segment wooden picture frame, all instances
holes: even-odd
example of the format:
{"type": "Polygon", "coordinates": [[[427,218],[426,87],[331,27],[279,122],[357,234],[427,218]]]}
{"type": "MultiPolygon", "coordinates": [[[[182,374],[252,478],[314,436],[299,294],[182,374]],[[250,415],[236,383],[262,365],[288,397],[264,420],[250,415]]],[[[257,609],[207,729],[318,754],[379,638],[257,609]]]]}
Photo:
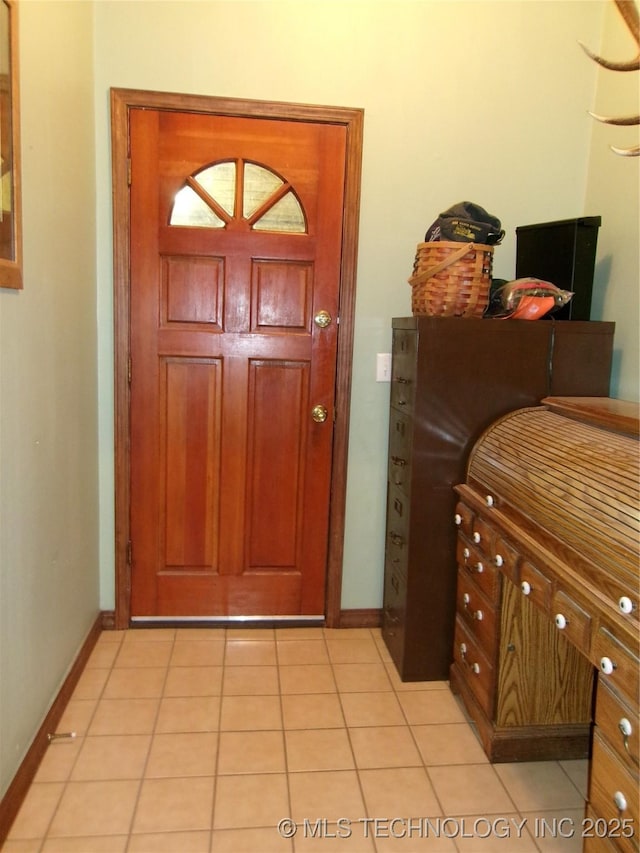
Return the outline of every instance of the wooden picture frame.
{"type": "Polygon", "coordinates": [[[0,288],[21,289],[23,285],[22,270],[21,176],[20,163],[20,124],[19,101],[18,18],[17,0],[0,0],[0,162],[1,166],[0,185],[0,288]]]}

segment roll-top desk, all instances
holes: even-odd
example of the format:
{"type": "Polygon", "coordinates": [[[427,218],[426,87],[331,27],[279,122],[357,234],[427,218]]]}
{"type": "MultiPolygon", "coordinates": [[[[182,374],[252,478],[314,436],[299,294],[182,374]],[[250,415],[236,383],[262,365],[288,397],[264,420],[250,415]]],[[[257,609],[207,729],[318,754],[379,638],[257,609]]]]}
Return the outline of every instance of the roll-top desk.
{"type": "Polygon", "coordinates": [[[468,461],[466,483],[457,486],[458,568],[457,607],[451,683],[474,720],[485,751],[492,761],[561,759],[591,756],[586,820],[608,830],[584,838],[584,851],[637,851],[639,837],[639,569],[640,559],[639,432],[638,405],[605,398],[546,398],[540,406],[513,411],[493,424],[474,445],[468,461]]]}

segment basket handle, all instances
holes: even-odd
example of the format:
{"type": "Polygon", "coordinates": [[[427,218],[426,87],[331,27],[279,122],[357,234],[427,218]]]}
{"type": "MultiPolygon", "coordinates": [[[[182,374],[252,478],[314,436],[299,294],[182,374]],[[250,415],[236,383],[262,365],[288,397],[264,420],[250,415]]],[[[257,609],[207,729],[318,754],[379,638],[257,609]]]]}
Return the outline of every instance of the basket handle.
{"type": "Polygon", "coordinates": [[[418,284],[432,277],[466,255],[472,248],[472,244],[468,243],[464,243],[461,249],[451,254],[444,260],[438,264],[422,272],[408,280],[411,285],[418,284]]]}

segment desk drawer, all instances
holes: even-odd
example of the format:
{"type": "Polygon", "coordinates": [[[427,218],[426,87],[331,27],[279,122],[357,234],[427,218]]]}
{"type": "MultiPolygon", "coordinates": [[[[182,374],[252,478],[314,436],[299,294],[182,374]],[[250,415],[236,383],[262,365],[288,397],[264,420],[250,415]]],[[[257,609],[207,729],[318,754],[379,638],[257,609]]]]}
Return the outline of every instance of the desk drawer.
{"type": "Polygon", "coordinates": [[[543,610],[548,613],[550,609],[552,585],[550,580],[543,575],[534,565],[527,560],[523,560],[520,566],[520,588],[522,593],[530,600],[543,610]]]}
{"type": "Polygon", "coordinates": [[[629,705],[606,683],[604,679],[600,679],[598,684],[595,717],[596,724],[609,744],[629,771],[637,774],[639,770],[639,720],[637,703],[634,709],[629,705]]]}
{"type": "Polygon", "coordinates": [[[497,629],[497,621],[494,607],[479,591],[475,584],[464,570],[459,568],[457,588],[457,612],[474,638],[479,644],[489,659],[494,659],[496,647],[497,629]]]}
{"type": "Polygon", "coordinates": [[[623,851],[638,851],[638,820],[639,816],[638,793],[638,777],[630,774],[608,747],[597,729],[594,734],[589,801],[594,811],[602,820],[609,836],[623,851]],[[625,837],[625,832],[629,832],[628,826],[634,829],[634,837],[625,837]]]}
{"type": "Polygon", "coordinates": [[[458,566],[471,576],[476,584],[491,602],[495,602],[499,593],[500,585],[500,579],[498,571],[484,555],[460,534],[457,541],[457,558],[458,566]]]}
{"type": "Polygon", "coordinates": [[[600,679],[610,684],[623,695],[633,697],[634,701],[638,696],[640,681],[640,659],[630,650],[609,630],[605,626],[601,626],[593,639],[591,654],[591,658],[594,664],[600,671],[600,679]]]}
{"type": "Polygon", "coordinates": [[[492,717],[493,710],[494,682],[494,670],[477,643],[466,629],[461,618],[457,616],[456,621],[453,657],[460,673],[488,718],[492,717]]]}
{"type": "Polygon", "coordinates": [[[558,589],[552,598],[551,615],[558,629],[584,654],[588,657],[590,647],[592,619],[574,600],[558,589]]]}

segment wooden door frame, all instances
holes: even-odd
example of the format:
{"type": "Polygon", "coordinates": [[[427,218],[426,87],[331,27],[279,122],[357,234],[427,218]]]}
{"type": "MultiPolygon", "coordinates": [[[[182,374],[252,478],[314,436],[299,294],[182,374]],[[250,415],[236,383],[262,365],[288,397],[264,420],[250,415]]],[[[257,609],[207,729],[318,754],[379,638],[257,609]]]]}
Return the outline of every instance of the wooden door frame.
{"type": "Polygon", "coordinates": [[[122,629],[129,627],[131,590],[130,535],[130,396],[129,375],[130,353],[130,285],[129,254],[130,227],[129,182],[129,111],[135,108],[201,113],[227,116],[313,122],[344,126],[346,130],[346,165],[343,211],[342,244],[334,435],[332,460],[325,618],[327,627],[340,626],[344,525],[356,280],[362,148],[364,113],[362,109],[213,97],[117,88],[111,88],[112,185],[113,215],[115,465],[115,628],[122,629]]]}

